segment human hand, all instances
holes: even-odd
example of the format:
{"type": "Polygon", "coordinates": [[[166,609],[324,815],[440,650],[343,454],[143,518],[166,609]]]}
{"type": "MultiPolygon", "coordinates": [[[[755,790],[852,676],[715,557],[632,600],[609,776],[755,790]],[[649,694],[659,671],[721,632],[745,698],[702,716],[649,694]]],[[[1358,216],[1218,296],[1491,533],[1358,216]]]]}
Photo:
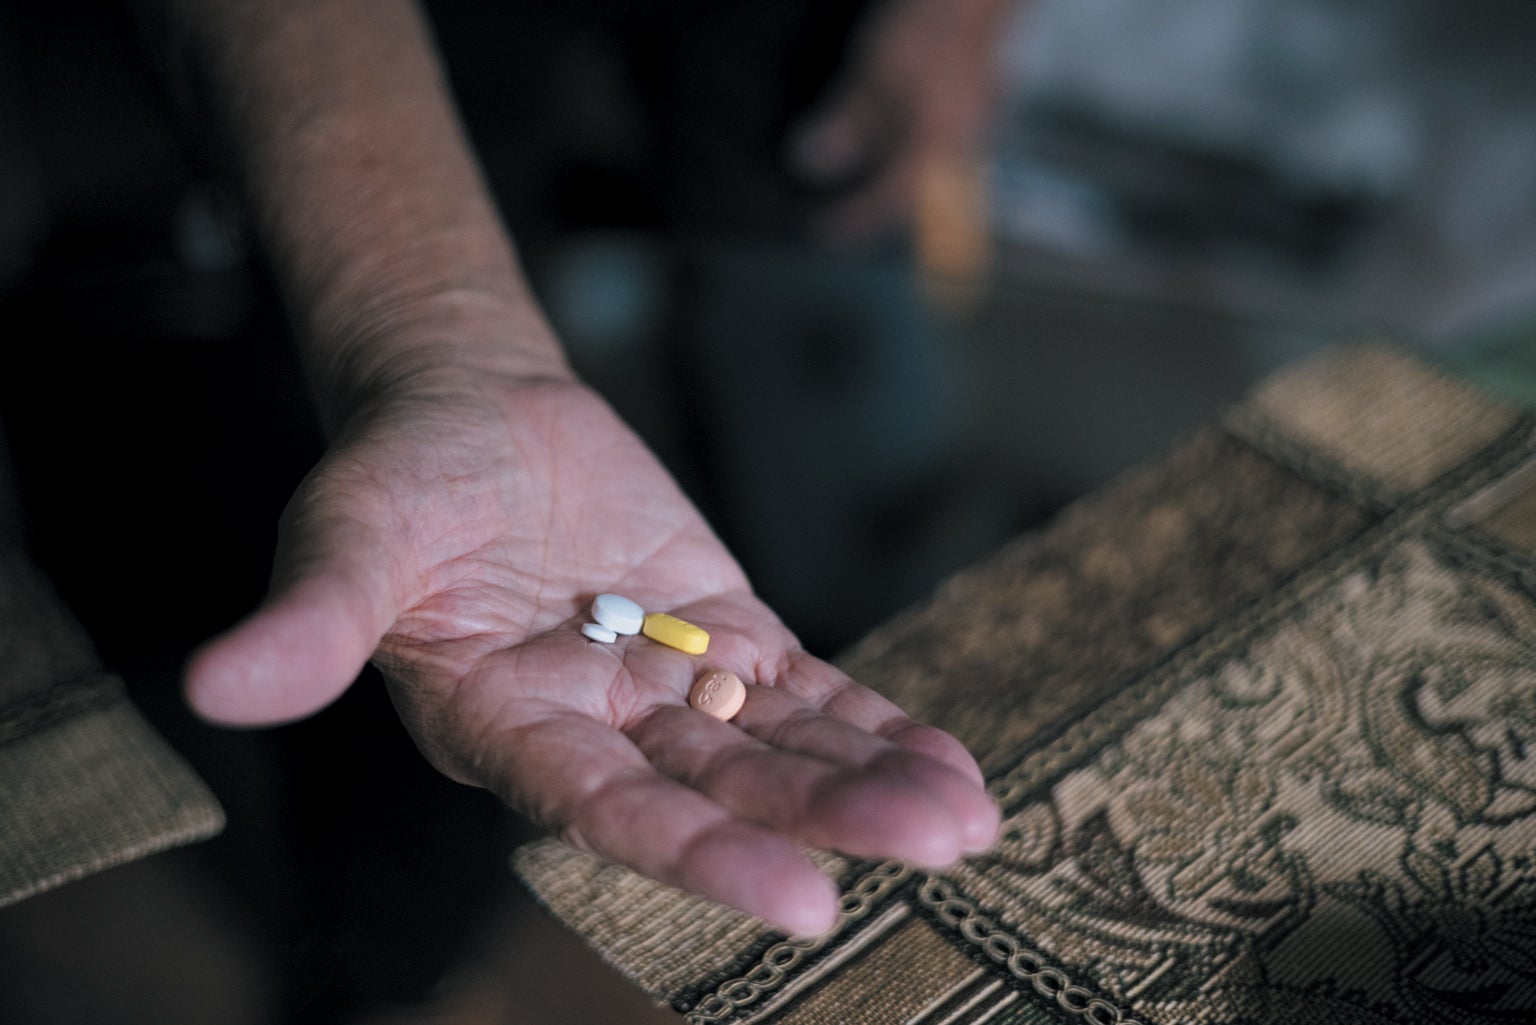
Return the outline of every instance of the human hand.
{"type": "Polygon", "coordinates": [[[791,167],[803,180],[832,194],[815,218],[814,227],[827,240],[844,246],[866,242],[911,220],[922,191],[930,181],[943,190],[956,175],[965,176],[982,157],[997,92],[996,36],[1001,21],[1016,0],[890,0],[876,10],[854,41],[846,69],[821,104],[790,138],[791,167]]]}
{"type": "Polygon", "coordinates": [[[378,395],[348,423],[284,512],[270,597],[255,614],[193,656],[187,675],[188,699],[205,718],[255,726],[308,715],[340,695],[370,656],[382,670],[403,720],[428,760],[453,779],[487,788],[573,845],[750,913],[790,932],[819,933],[835,920],[836,891],[799,849],[802,844],[938,867],[989,846],[999,821],[972,759],[952,737],[906,718],[894,706],[807,653],[752,592],[740,569],[654,458],[598,397],[570,379],[457,374],[378,395]],[[710,650],[698,659],[637,636],[610,646],[589,642],[578,632],[594,593],[628,594],[649,609],[672,611],[710,631],[710,650]],[[686,692],[703,665],[724,667],[756,685],[733,725],[686,707],[686,692]]]}

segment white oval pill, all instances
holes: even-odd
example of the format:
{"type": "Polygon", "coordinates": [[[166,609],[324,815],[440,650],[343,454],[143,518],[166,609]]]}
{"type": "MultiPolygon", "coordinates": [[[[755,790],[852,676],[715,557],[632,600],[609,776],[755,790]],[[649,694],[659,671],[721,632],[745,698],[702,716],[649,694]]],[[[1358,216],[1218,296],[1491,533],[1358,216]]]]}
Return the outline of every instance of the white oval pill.
{"type": "Polygon", "coordinates": [[[691,688],[688,699],[691,707],[703,711],[721,720],[729,720],[738,713],[745,703],[746,689],[740,678],[733,673],[720,669],[713,669],[705,672],[698,677],[691,688]]]}
{"type": "Polygon", "coordinates": [[[593,601],[591,611],[594,620],[599,624],[621,635],[631,636],[640,633],[646,614],[639,604],[628,598],[615,594],[604,593],[597,596],[593,601]]]}
{"type": "Polygon", "coordinates": [[[585,623],[582,628],[582,633],[591,640],[606,643],[614,643],[617,639],[617,633],[597,623],[585,623]]]}

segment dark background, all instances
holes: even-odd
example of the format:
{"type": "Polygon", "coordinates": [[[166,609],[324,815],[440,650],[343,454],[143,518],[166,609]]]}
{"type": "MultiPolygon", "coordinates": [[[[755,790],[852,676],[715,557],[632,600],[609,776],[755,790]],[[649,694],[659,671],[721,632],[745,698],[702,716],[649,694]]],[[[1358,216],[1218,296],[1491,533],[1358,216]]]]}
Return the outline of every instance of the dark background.
{"type": "MultiPolygon", "coordinates": [[[[1009,38],[1009,86],[991,180],[991,259],[982,278],[945,293],[918,274],[902,238],[850,255],[808,245],[800,224],[818,200],[782,171],[782,136],[835,70],[860,5],[774,3],[548,4],[467,0],[430,6],[466,120],[535,283],[576,364],[657,449],[743,560],[762,592],[816,653],[832,654],[960,566],[1208,418],[1262,373],[1341,336],[1383,330],[1454,358],[1490,335],[1518,333],[1536,283],[1536,76],[1525,54],[1533,19],[1521,3],[1039,2],[1009,38]]],[[[279,509],[322,445],[270,285],[199,134],[179,116],[129,18],[115,3],[0,4],[0,419],[28,545],[147,714],[208,781],[231,814],[227,833],[144,874],[116,872],[0,914],[0,1021],[35,1022],[190,1020],[362,1021],[442,995],[456,965],[480,964],[479,987],[516,993],[463,1011],[460,1021],[639,1020],[568,940],[541,930],[505,875],[505,853],[532,832],[483,795],[441,780],[417,757],[372,674],[312,721],[255,734],[214,730],[192,719],[176,693],[181,658],[261,598],[279,509]],[[591,1008],[545,1004],[561,985],[585,992],[591,1008]],[[543,956],[576,971],[575,978],[516,969],[543,956]]]]}

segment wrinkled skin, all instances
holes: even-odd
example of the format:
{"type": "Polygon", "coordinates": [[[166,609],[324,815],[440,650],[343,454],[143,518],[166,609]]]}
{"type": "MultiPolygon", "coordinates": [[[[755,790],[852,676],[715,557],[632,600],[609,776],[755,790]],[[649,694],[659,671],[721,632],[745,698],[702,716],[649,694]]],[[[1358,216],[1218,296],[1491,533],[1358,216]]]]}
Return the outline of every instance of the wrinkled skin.
{"type": "Polygon", "coordinates": [[[361,407],[292,500],[283,519],[271,595],[254,615],[195,654],[186,685],[193,706],[214,721],[254,726],[306,716],[338,696],[369,657],[382,669],[403,720],[429,761],[456,780],[488,788],[571,843],[797,932],[822,932],[835,920],[836,890],[798,849],[801,844],[940,867],[990,844],[999,820],[972,759],[951,736],[909,720],[888,702],[807,653],[752,592],[741,570],[649,452],[596,395],[563,375],[523,378],[463,372],[386,389],[361,407]],[[591,598],[601,590],[621,593],[704,626],[713,638],[707,655],[693,658],[639,636],[602,646],[579,634],[591,598]],[[725,667],[756,684],[735,723],[722,723],[685,705],[688,687],[704,665],[725,667]]]}

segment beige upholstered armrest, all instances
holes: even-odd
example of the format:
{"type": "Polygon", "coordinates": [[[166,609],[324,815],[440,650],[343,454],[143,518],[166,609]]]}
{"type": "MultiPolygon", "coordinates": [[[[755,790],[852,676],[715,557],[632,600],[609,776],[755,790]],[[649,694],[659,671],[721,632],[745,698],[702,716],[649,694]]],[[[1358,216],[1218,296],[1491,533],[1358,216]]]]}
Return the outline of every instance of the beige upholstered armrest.
{"type": "Polygon", "coordinates": [[[0,906],[90,873],[215,834],[223,826],[223,813],[204,785],[131,706],[119,681],[102,669],[88,640],[37,572],[13,549],[0,545],[0,906]]]}

